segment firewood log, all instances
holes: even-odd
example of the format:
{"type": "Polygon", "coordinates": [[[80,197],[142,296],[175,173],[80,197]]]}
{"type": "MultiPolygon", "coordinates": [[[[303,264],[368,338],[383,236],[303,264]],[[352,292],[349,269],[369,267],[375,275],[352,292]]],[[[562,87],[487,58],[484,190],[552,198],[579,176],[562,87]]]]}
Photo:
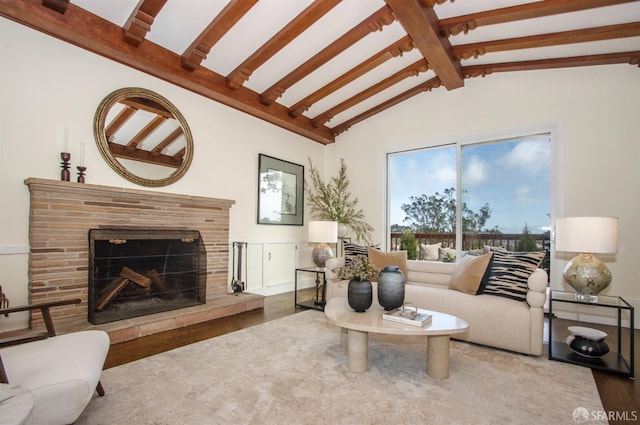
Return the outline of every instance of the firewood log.
{"type": "Polygon", "coordinates": [[[112,300],[115,296],[119,293],[129,284],[129,280],[125,278],[121,277],[115,279],[108,285],[105,288],[100,294],[100,297],[96,303],[95,311],[102,311],[112,300]]]}
{"type": "Polygon", "coordinates": [[[125,266],[124,266],[120,272],[120,276],[124,277],[137,284],[144,287],[149,287],[152,283],[151,279],[141,274],[136,272],[125,266]]]}
{"type": "Polygon", "coordinates": [[[156,289],[160,292],[160,296],[164,299],[173,299],[174,295],[171,290],[164,281],[163,277],[154,269],[147,273],[148,277],[152,280],[152,283],[156,289]]]}

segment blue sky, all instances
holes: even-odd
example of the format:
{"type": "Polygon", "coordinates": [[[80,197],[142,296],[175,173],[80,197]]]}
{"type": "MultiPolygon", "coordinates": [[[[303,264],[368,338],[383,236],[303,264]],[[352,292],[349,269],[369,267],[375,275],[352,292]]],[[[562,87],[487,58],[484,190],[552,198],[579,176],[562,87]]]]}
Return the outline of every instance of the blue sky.
{"type": "MultiPolygon", "coordinates": [[[[497,225],[502,233],[520,233],[526,224],[532,233],[542,233],[550,224],[550,136],[545,134],[488,143],[468,144],[462,146],[462,185],[465,190],[464,201],[475,212],[487,202],[493,212],[486,226],[492,228],[497,225]]],[[[449,145],[443,147],[393,154],[389,158],[390,224],[403,224],[404,214],[400,208],[401,204],[409,202],[409,197],[425,194],[443,193],[444,189],[456,186],[456,145],[449,145]]]]}

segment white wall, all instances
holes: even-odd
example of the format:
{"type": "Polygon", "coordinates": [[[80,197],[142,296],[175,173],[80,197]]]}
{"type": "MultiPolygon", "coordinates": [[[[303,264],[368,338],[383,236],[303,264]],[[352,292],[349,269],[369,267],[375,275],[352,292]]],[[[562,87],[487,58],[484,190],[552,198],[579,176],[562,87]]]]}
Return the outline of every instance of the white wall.
{"type": "Polygon", "coordinates": [[[93,139],[93,118],[100,101],[112,91],[124,87],[135,86],[153,90],[171,101],[184,115],[193,133],[195,154],[193,162],[185,177],[170,186],[148,189],[167,192],[230,199],[237,201],[231,209],[230,241],[306,241],[306,226],[277,226],[257,225],[257,208],[258,154],[262,153],[308,167],[308,156],[322,171],[324,166],[324,146],[150,76],[123,66],[5,19],[0,19],[0,47],[3,65],[0,69],[0,195],[2,201],[0,227],[0,284],[14,306],[27,303],[29,192],[24,180],[29,177],[60,179],[59,156],[63,146],[64,127],[68,127],[73,166],[77,165],[81,142],[85,142],[86,183],[144,189],[118,176],[103,160],[93,139]]]}
{"type": "MultiPolygon", "coordinates": [[[[613,274],[613,282],[605,293],[622,296],[640,305],[640,283],[637,278],[640,261],[640,204],[638,197],[640,190],[640,73],[637,67],[628,64],[596,67],[498,74],[466,81],[463,88],[449,92],[442,88],[418,96],[355,126],[339,137],[338,142],[327,149],[327,172],[334,175],[340,157],[345,158],[349,168],[353,189],[376,232],[376,241],[385,242],[385,155],[389,152],[461,141],[485,141],[495,137],[515,135],[540,130],[551,131],[554,145],[554,183],[553,216],[601,215],[620,217],[619,254],[608,257],[602,256],[613,274]]],[[[553,254],[552,288],[563,288],[561,272],[570,255],[553,254]]]]}

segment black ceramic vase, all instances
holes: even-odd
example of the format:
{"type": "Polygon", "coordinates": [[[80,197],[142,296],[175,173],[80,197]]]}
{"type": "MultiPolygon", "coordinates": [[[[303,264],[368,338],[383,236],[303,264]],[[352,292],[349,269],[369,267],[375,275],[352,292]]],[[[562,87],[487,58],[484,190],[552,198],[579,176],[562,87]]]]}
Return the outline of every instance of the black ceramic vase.
{"type": "Polygon", "coordinates": [[[378,280],[377,291],[379,304],[387,311],[403,306],[405,293],[405,279],[403,274],[397,266],[387,266],[378,274],[378,280]]]}
{"type": "Polygon", "coordinates": [[[372,283],[368,280],[350,279],[348,286],[348,303],[351,308],[357,312],[365,312],[372,304],[372,283]]]}

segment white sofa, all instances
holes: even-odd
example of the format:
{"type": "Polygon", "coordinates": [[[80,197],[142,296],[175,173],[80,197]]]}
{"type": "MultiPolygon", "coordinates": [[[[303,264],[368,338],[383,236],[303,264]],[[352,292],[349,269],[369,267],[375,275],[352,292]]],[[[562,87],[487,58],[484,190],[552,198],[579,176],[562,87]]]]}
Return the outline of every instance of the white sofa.
{"type": "MultiPolygon", "coordinates": [[[[470,324],[468,333],[457,335],[457,339],[531,355],[541,355],[543,348],[543,331],[544,313],[543,308],[546,300],[547,274],[544,270],[538,269],[528,278],[527,302],[519,301],[493,295],[471,295],[455,290],[449,289],[449,282],[457,264],[434,261],[424,261],[408,260],[405,293],[405,301],[412,302],[422,308],[451,314],[463,319],[470,324]]],[[[338,279],[333,270],[344,266],[344,257],[328,260],[326,277],[327,281],[326,300],[336,297],[347,297],[348,281],[338,279]]],[[[374,282],[374,300],[376,295],[376,287],[374,282]]]]}

